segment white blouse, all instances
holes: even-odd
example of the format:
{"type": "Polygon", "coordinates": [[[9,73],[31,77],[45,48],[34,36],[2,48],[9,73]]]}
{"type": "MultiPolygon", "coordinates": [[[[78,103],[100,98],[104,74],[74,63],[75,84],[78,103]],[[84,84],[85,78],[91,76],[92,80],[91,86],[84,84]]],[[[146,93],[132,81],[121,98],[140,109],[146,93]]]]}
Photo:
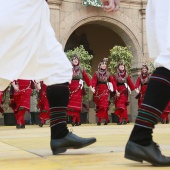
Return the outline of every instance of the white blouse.
{"type": "Polygon", "coordinates": [[[155,67],[164,67],[170,70],[170,0],[148,0],[148,3],[146,13],[146,27],[147,39],[148,43],[149,55],[151,58],[155,58],[155,67]]]}
{"type": "Polygon", "coordinates": [[[71,81],[72,75],[72,66],[68,59],[63,51],[61,44],[57,40],[49,20],[50,14],[48,5],[45,0],[0,0],[0,90],[4,90],[10,82],[16,79],[25,79],[34,80],[39,79],[45,81],[47,85],[50,85],[59,83],[63,83],[71,81]]]}

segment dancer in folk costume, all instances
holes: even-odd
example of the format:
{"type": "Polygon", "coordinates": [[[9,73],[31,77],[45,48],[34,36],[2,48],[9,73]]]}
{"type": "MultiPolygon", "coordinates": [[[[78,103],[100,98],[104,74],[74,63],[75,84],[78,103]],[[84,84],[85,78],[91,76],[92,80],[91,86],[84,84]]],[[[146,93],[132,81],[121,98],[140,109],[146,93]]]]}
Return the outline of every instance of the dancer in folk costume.
{"type": "Polygon", "coordinates": [[[164,124],[169,124],[169,119],[168,115],[170,114],[170,101],[168,104],[161,115],[160,119],[161,117],[161,123],[164,124]]]}
{"type": "Polygon", "coordinates": [[[48,100],[46,95],[48,94],[46,94],[47,86],[42,82],[44,81],[40,81],[37,85],[37,83],[35,83],[36,88],[38,91],[38,106],[40,110],[39,119],[40,117],[41,123],[40,121],[39,125],[41,128],[45,123],[45,121],[50,119],[49,108],[48,100]]]}
{"type": "Polygon", "coordinates": [[[120,125],[123,124],[127,124],[129,122],[128,115],[127,106],[129,105],[128,96],[128,90],[130,94],[135,88],[135,87],[131,79],[130,75],[126,72],[126,68],[125,67],[124,62],[120,62],[118,65],[117,71],[114,76],[114,80],[116,83],[118,92],[121,94],[118,96],[115,95],[114,98],[115,110],[114,114],[116,114],[119,118],[119,122],[116,124],[120,125]]]}
{"type": "Polygon", "coordinates": [[[25,122],[24,118],[26,111],[30,112],[30,99],[32,91],[32,83],[34,83],[30,80],[25,80],[19,79],[14,81],[13,80],[12,85],[14,89],[14,99],[16,106],[15,110],[16,114],[15,113],[17,122],[16,128],[18,129],[23,128],[25,128],[25,122]]]}
{"type": "MultiPolygon", "coordinates": [[[[66,122],[66,111],[69,98],[69,93],[68,84],[71,80],[72,76],[72,67],[64,53],[61,44],[56,40],[54,32],[50,24],[50,13],[48,5],[45,0],[38,0],[34,1],[30,0],[17,0],[13,1],[9,0],[0,0],[0,16],[1,20],[0,25],[1,30],[0,33],[0,44],[4,44],[0,46],[0,66],[1,70],[0,75],[0,90],[2,91],[9,85],[11,81],[18,79],[37,80],[43,80],[48,87],[47,90],[47,96],[50,108],[50,120],[51,140],[50,144],[53,154],[56,154],[64,152],[70,148],[78,149],[89,145],[96,142],[96,138],[81,138],[70,132],[68,130],[66,122]]],[[[118,10],[120,0],[102,0],[105,12],[110,12],[118,10]]]]}
{"type": "Polygon", "coordinates": [[[92,91],[94,91],[94,90],[91,86],[91,81],[84,69],[80,67],[80,61],[77,55],[74,55],[71,61],[72,62],[73,70],[73,75],[70,85],[69,83],[70,94],[69,101],[68,105],[67,114],[68,115],[72,117],[72,126],[79,125],[81,124],[80,115],[82,108],[82,104],[83,86],[83,82],[84,80],[88,87],[89,85],[92,91]]]}
{"type": "Polygon", "coordinates": [[[138,99],[138,108],[140,107],[142,102],[143,102],[144,97],[147,87],[150,77],[148,66],[145,64],[143,65],[142,66],[141,71],[141,75],[139,75],[136,81],[135,86],[136,92],[137,94],[136,99],[138,99]]]}
{"type": "Polygon", "coordinates": [[[162,154],[159,145],[154,142],[152,136],[153,130],[155,126],[159,120],[161,115],[168,104],[170,100],[170,30],[170,0],[164,0],[162,1],[158,0],[148,0],[146,12],[146,29],[148,46],[149,52],[149,56],[155,58],[154,67],[156,68],[150,78],[145,95],[143,102],[138,110],[138,114],[136,119],[135,124],[125,148],[125,158],[135,161],[140,162],[146,161],[150,163],[155,166],[170,166],[170,157],[167,157],[162,154]]]}
{"type": "Polygon", "coordinates": [[[97,125],[101,125],[101,120],[104,119],[105,119],[105,121],[104,125],[107,125],[109,120],[108,117],[109,102],[110,94],[111,90],[113,93],[113,90],[117,92],[117,87],[109,71],[107,71],[107,66],[106,59],[104,59],[99,63],[98,67],[98,71],[96,71],[92,79],[92,85],[95,89],[94,97],[94,101],[96,105],[96,115],[98,119],[97,125]]]}

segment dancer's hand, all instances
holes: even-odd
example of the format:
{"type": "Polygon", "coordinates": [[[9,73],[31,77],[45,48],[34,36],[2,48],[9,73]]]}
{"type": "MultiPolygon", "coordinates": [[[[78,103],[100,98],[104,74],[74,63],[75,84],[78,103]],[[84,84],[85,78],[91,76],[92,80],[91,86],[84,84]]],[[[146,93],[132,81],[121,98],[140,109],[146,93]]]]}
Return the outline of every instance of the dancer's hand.
{"type": "Polygon", "coordinates": [[[90,91],[91,89],[92,93],[95,93],[95,88],[91,86],[90,87],[90,91]]]}
{"type": "Polygon", "coordinates": [[[36,90],[39,91],[41,89],[41,85],[39,81],[38,83],[35,83],[36,90]]]}
{"type": "Polygon", "coordinates": [[[138,95],[139,93],[139,89],[137,87],[135,90],[138,95]]]}
{"type": "Polygon", "coordinates": [[[18,92],[19,90],[19,86],[17,85],[15,85],[13,86],[15,91],[18,92]]]}
{"type": "Polygon", "coordinates": [[[17,83],[16,85],[14,80],[11,84],[16,92],[19,91],[19,87],[17,83]]]}
{"type": "Polygon", "coordinates": [[[108,12],[115,12],[119,9],[120,1],[121,0],[101,0],[102,3],[105,11],[108,12]]]}
{"type": "Polygon", "coordinates": [[[116,89],[116,96],[119,97],[120,95],[120,94],[116,89]]]}

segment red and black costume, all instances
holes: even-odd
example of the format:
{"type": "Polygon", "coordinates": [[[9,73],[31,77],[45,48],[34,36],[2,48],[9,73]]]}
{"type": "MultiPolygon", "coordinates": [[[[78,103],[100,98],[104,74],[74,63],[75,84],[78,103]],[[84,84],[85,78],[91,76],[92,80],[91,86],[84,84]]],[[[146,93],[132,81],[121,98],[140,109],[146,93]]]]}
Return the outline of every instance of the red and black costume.
{"type": "MultiPolygon", "coordinates": [[[[69,83],[70,94],[68,106],[67,113],[67,115],[72,116],[72,125],[79,125],[81,124],[80,115],[82,108],[82,103],[83,89],[83,85],[80,83],[82,79],[83,80],[86,82],[87,86],[91,86],[91,81],[84,69],[83,70],[80,66],[80,61],[77,66],[73,64],[73,75],[70,85],[69,83]]],[[[76,57],[77,59],[79,58],[77,57],[76,57]]]]}
{"type": "Polygon", "coordinates": [[[115,73],[114,78],[115,81],[117,86],[117,90],[120,94],[120,96],[118,98],[115,94],[114,98],[115,110],[114,114],[116,114],[119,118],[119,122],[116,124],[120,125],[123,124],[127,124],[128,121],[129,123],[127,107],[129,105],[128,96],[128,89],[132,91],[136,88],[135,87],[130,77],[126,71],[125,66],[124,66],[124,70],[120,70],[119,67],[120,65],[124,65],[122,64],[119,64],[118,66],[117,73],[115,73]]]}
{"type": "Polygon", "coordinates": [[[45,121],[50,119],[49,108],[48,100],[46,94],[47,87],[43,82],[42,80],[40,83],[41,89],[39,91],[38,102],[38,106],[40,110],[40,113],[39,118],[41,119],[41,123],[39,125],[41,128],[45,123],[45,121]]]}
{"type": "Polygon", "coordinates": [[[145,68],[147,69],[147,72],[143,73],[145,72],[141,71],[141,75],[137,78],[135,85],[136,86],[134,87],[139,89],[139,93],[136,97],[137,100],[138,98],[138,108],[140,107],[143,101],[144,97],[147,87],[150,77],[150,74],[148,72],[148,68],[145,64],[144,66],[143,64],[142,69],[145,68]]]}
{"type": "Polygon", "coordinates": [[[30,111],[30,98],[32,91],[32,83],[34,83],[30,80],[23,80],[19,79],[14,81],[17,86],[18,86],[19,90],[17,92],[14,87],[14,100],[16,105],[15,109],[16,115],[17,124],[16,128],[25,128],[25,125],[24,116],[26,112],[26,111],[30,111]]]}
{"type": "Polygon", "coordinates": [[[94,101],[96,105],[96,116],[98,117],[98,121],[97,125],[101,125],[101,120],[104,119],[105,119],[105,125],[107,125],[108,121],[108,113],[109,105],[110,89],[108,88],[108,84],[109,82],[112,83],[113,89],[116,90],[117,90],[117,88],[112,76],[111,77],[110,72],[107,71],[107,69],[102,70],[100,66],[101,64],[103,62],[101,62],[98,67],[98,71],[96,71],[92,79],[92,85],[95,89],[94,97],[94,101]]]}

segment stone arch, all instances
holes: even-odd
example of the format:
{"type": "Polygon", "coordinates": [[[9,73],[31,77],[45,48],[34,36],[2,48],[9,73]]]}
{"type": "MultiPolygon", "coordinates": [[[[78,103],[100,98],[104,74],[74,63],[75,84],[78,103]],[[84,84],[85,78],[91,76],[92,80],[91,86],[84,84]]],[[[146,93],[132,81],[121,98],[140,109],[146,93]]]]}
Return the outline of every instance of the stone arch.
{"type": "MultiPolygon", "coordinates": [[[[134,58],[134,61],[132,62],[133,68],[139,68],[141,64],[143,55],[140,44],[141,40],[141,30],[133,23],[131,19],[124,14],[119,12],[120,13],[116,15],[112,15],[115,16],[112,18],[106,14],[104,15],[106,16],[95,16],[85,15],[84,18],[79,19],[79,21],[76,20],[76,21],[70,23],[62,37],[61,40],[62,45],[65,46],[67,41],[72,33],[79,27],[85,24],[89,23],[93,23],[102,25],[109,28],[115,32],[120,36],[127,46],[131,46],[131,50],[133,54],[134,58]]],[[[70,16],[66,19],[69,20],[69,17],[73,18],[73,16],[70,16]]]]}
{"type": "MultiPolygon", "coordinates": [[[[133,54],[134,58],[134,61],[132,61],[132,68],[134,68],[134,71],[132,76],[134,79],[136,75],[137,77],[137,69],[135,68],[140,68],[143,59],[142,42],[142,31],[134,21],[122,12],[120,11],[116,12],[114,15],[110,15],[102,11],[104,10],[102,8],[101,10],[96,8],[90,9],[90,7],[86,8],[82,8],[73,12],[62,20],[60,28],[60,41],[64,48],[66,44],[66,43],[73,32],[81,26],[86,24],[93,23],[102,25],[109,28],[119,35],[122,40],[124,41],[127,46],[131,46],[131,50],[133,54]]],[[[132,115],[136,114],[136,111],[137,107],[130,107],[132,106],[130,105],[128,109],[131,114],[132,115]]],[[[137,102],[134,98],[133,92],[130,98],[131,103],[136,103],[136,106],[137,106],[137,102]]]]}

